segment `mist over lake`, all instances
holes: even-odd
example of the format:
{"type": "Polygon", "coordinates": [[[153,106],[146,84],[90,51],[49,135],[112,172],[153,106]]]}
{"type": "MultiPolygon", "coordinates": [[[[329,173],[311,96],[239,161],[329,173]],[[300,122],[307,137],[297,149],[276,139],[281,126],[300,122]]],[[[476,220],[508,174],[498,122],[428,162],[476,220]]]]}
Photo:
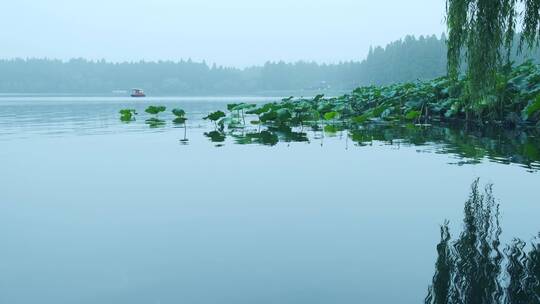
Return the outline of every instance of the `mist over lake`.
{"type": "Polygon", "coordinates": [[[540,209],[537,188],[540,183],[540,1],[503,0],[375,2],[359,1],[190,1],[21,1],[5,3],[0,11],[0,39],[5,42],[0,55],[0,304],[237,303],[319,303],[540,304],[540,209]]]}

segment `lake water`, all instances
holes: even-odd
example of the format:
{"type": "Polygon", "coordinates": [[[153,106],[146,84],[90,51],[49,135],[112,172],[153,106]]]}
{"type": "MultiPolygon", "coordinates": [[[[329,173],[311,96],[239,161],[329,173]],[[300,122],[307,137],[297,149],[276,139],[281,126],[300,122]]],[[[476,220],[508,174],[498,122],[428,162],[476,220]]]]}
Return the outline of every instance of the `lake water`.
{"type": "Polygon", "coordinates": [[[462,229],[464,203],[469,195],[471,182],[480,177],[481,184],[494,183],[494,194],[500,204],[501,243],[507,243],[516,236],[530,242],[540,232],[540,201],[538,197],[540,171],[539,139],[536,132],[457,131],[445,128],[378,127],[352,131],[275,130],[268,140],[257,129],[226,134],[224,138],[208,137],[214,126],[200,119],[211,111],[225,108],[228,102],[248,101],[263,102],[272,98],[161,98],[151,99],[0,96],[0,304],[116,303],[423,303],[434,273],[441,223],[449,219],[452,236],[457,236],[462,229]],[[187,129],[171,124],[172,114],[159,115],[167,124],[154,129],[145,123],[144,107],[155,103],[187,110],[187,129]],[[121,123],[117,110],[128,107],[139,110],[136,122],[121,123]]]}

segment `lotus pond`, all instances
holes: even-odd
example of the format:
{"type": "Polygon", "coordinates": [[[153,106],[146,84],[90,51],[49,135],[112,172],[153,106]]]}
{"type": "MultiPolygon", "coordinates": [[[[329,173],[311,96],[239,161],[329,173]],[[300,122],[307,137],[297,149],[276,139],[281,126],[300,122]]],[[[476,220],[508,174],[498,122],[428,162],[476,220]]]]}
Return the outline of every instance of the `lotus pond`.
{"type": "Polygon", "coordinates": [[[496,127],[467,127],[446,124],[430,125],[410,122],[345,125],[330,110],[313,122],[290,125],[251,123],[261,119],[253,108],[227,108],[228,104],[254,103],[261,105],[281,98],[145,98],[136,100],[99,97],[42,97],[2,96],[0,106],[0,303],[423,303],[452,298],[454,302],[500,303],[501,299],[534,299],[537,259],[540,207],[537,188],[540,183],[540,135],[537,128],[504,129],[496,127]],[[476,297],[478,289],[488,290],[490,301],[476,297]],[[493,192],[482,194],[486,184],[493,184],[493,192]],[[479,177],[479,186],[470,186],[479,177]]]}

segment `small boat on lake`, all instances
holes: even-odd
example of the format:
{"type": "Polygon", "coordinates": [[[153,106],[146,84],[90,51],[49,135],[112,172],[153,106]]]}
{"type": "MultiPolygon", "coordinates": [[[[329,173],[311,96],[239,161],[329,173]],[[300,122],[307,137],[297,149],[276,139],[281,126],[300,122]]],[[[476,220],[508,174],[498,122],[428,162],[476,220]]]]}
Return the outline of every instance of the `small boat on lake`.
{"type": "Polygon", "coordinates": [[[143,90],[141,89],[133,88],[135,89],[132,89],[131,97],[144,97],[146,96],[143,90]]]}

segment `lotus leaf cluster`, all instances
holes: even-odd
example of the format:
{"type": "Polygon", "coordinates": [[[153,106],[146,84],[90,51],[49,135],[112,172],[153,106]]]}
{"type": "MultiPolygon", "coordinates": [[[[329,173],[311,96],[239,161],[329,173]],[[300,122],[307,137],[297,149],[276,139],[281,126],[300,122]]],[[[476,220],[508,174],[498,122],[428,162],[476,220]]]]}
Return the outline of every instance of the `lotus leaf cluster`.
{"type": "MultiPolygon", "coordinates": [[[[218,128],[218,122],[222,119],[226,117],[226,114],[222,111],[218,111],[220,110],[213,112],[202,118],[205,120],[209,120],[213,122],[216,129],[218,128]]],[[[223,129],[222,127],[221,129],[223,129]]]]}
{"type": "Polygon", "coordinates": [[[147,107],[145,110],[145,112],[149,114],[156,115],[156,116],[160,113],[165,111],[166,109],[166,107],[164,106],[152,106],[154,105],[147,107]]]}
{"type": "Polygon", "coordinates": [[[165,106],[154,106],[152,105],[148,107],[145,110],[146,113],[154,115],[155,116],[150,118],[145,121],[151,128],[155,128],[164,126],[165,125],[165,121],[158,118],[159,113],[163,112],[167,109],[166,108],[165,106]]]}
{"type": "Polygon", "coordinates": [[[124,122],[129,122],[134,120],[134,116],[138,114],[137,113],[135,109],[121,109],[119,112],[120,116],[120,120],[124,122]]]}
{"type": "Polygon", "coordinates": [[[250,124],[301,126],[318,123],[335,127],[341,124],[350,125],[374,122],[411,122],[417,124],[424,124],[447,121],[467,121],[482,124],[491,123],[510,127],[540,124],[540,71],[539,66],[529,61],[514,68],[511,72],[499,74],[496,93],[477,99],[468,93],[469,82],[467,77],[455,82],[444,76],[433,80],[396,84],[382,87],[374,86],[360,87],[343,96],[329,98],[319,95],[309,99],[288,97],[278,102],[268,103],[256,106],[252,104],[232,104],[228,105],[229,115],[218,118],[219,124],[234,128],[246,126],[246,115],[256,116],[257,120],[251,120],[250,124]]]}
{"type": "Polygon", "coordinates": [[[175,119],[173,121],[174,123],[179,124],[184,124],[185,126],[185,123],[187,120],[186,116],[185,118],[186,113],[183,109],[177,108],[176,108],[172,110],[173,115],[175,115],[175,119]]]}

